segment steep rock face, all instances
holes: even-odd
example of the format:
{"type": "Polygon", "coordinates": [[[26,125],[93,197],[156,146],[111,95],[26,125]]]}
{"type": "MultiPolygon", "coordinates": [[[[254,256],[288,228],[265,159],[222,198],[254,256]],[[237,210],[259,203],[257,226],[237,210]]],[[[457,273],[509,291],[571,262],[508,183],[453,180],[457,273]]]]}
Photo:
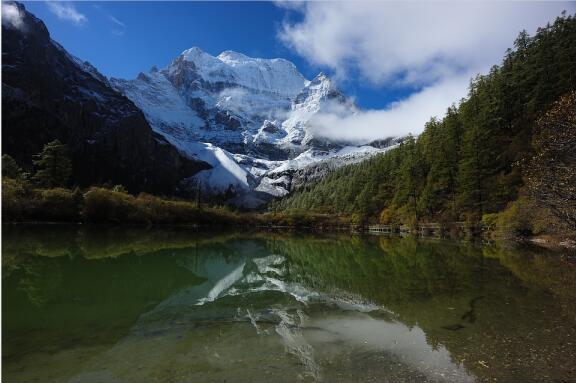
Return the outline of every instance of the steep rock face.
{"type": "Polygon", "coordinates": [[[113,89],[104,76],[88,63],[84,63],[70,55],[58,44],[52,40],[43,22],[25,10],[24,6],[15,2],[4,2],[2,7],[9,7],[18,18],[17,22],[2,19],[2,116],[3,136],[2,151],[13,156],[20,163],[30,167],[32,155],[38,153],[45,143],[57,138],[69,146],[73,162],[73,180],[81,185],[110,182],[123,184],[133,191],[172,192],[176,191],[181,180],[209,167],[206,163],[188,158],[180,153],[161,135],[153,131],[140,110],[127,98],[113,89]]]}

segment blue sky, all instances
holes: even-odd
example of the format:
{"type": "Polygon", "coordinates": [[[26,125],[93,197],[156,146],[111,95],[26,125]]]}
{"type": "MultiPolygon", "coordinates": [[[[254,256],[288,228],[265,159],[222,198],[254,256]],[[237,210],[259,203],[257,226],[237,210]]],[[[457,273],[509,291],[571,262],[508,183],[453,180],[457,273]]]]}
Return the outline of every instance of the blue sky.
{"type": "MultiPolygon", "coordinates": [[[[53,38],[74,55],[93,64],[108,77],[135,78],[140,71],[146,71],[153,65],[163,68],[185,49],[196,46],[211,54],[216,55],[225,50],[233,50],[255,57],[273,58],[282,57],[292,61],[307,78],[311,79],[321,70],[332,74],[332,69],[322,65],[313,65],[290,49],[277,36],[284,22],[300,21],[302,14],[280,7],[268,2],[72,2],[72,7],[86,19],[75,23],[72,18],[59,17],[53,12],[47,2],[23,2],[29,10],[45,22],[53,38]]],[[[347,94],[356,98],[358,103],[365,108],[379,108],[408,94],[411,88],[382,89],[367,83],[345,80],[339,84],[347,94]]]]}
{"type": "Polygon", "coordinates": [[[213,55],[231,49],[255,57],[282,57],[292,61],[307,78],[311,79],[321,70],[333,76],[346,95],[353,97],[364,112],[344,120],[326,115],[326,134],[345,139],[362,137],[368,139],[420,133],[431,116],[441,117],[449,106],[466,96],[470,78],[479,73],[486,73],[492,65],[500,63],[506,51],[523,28],[533,35],[537,28],[552,22],[564,9],[572,15],[576,10],[576,2],[538,1],[424,1],[318,1],[293,3],[285,0],[277,2],[118,2],[114,1],[94,2],[24,2],[27,8],[46,23],[54,39],[59,42],[71,53],[90,62],[108,77],[132,78],[154,65],[163,68],[184,50],[196,46],[213,55]]]}

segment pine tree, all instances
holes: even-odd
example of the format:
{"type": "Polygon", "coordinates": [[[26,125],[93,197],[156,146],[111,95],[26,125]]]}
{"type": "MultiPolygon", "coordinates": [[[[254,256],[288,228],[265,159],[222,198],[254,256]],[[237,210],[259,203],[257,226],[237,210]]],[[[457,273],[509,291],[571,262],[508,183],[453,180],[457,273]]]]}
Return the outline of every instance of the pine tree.
{"type": "Polygon", "coordinates": [[[15,179],[20,179],[23,175],[22,170],[15,161],[10,155],[4,154],[2,157],[2,177],[5,177],[15,179]]]}
{"type": "Polygon", "coordinates": [[[418,145],[413,136],[409,135],[402,143],[399,149],[402,153],[402,164],[399,170],[399,177],[394,201],[397,206],[407,205],[412,213],[415,221],[419,221],[419,215],[417,203],[420,188],[425,174],[422,154],[418,145]]]}
{"type": "Polygon", "coordinates": [[[419,201],[419,210],[428,216],[432,216],[437,214],[447,207],[453,211],[456,189],[456,175],[459,156],[460,126],[455,108],[449,108],[445,119],[441,121],[434,118],[426,124],[425,132],[420,136],[419,141],[423,146],[427,174],[419,201]]]}
{"type": "Polygon", "coordinates": [[[48,188],[63,187],[67,187],[72,171],[72,165],[68,153],[67,145],[62,144],[59,140],[55,140],[45,145],[41,153],[35,156],[33,163],[37,170],[33,178],[34,182],[39,186],[48,188]]]}

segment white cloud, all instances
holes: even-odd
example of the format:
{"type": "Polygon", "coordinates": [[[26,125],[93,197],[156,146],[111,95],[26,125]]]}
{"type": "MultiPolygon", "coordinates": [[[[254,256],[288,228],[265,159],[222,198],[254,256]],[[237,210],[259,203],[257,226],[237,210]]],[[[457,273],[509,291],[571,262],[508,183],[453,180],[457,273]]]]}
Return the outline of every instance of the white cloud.
{"type": "Polygon", "coordinates": [[[448,106],[465,95],[469,78],[478,73],[486,73],[491,66],[500,62],[507,48],[512,46],[517,34],[524,28],[531,34],[565,10],[575,10],[575,3],[543,2],[405,2],[337,1],[331,2],[309,2],[292,11],[303,13],[302,21],[286,22],[279,33],[280,39],[311,63],[321,67],[331,68],[339,79],[348,78],[353,74],[358,77],[355,81],[364,81],[384,89],[389,86],[412,86],[423,87],[422,91],[382,111],[370,111],[344,121],[324,116],[316,122],[333,124],[338,127],[317,127],[327,136],[331,134],[342,138],[354,135],[350,132],[357,131],[362,136],[375,138],[388,136],[391,131],[397,134],[404,132],[420,133],[423,128],[423,123],[433,115],[442,115],[448,106]],[[352,126],[354,121],[362,125],[352,126]]]}
{"type": "Polygon", "coordinates": [[[401,79],[410,83],[430,82],[454,73],[464,68],[484,69],[488,65],[499,62],[506,49],[511,46],[519,31],[525,29],[532,32],[558,16],[563,9],[574,8],[574,4],[551,2],[433,2],[384,2],[343,1],[339,2],[308,2],[302,9],[304,20],[294,24],[285,24],[280,34],[282,40],[311,62],[345,73],[352,69],[357,69],[370,81],[380,84],[401,79]]]}
{"type": "Polygon", "coordinates": [[[60,19],[70,21],[75,24],[78,25],[84,24],[87,20],[86,16],[76,10],[72,3],[67,2],[53,1],[45,1],[50,11],[54,14],[60,19]]]}
{"type": "Polygon", "coordinates": [[[16,5],[7,3],[8,4],[2,4],[2,24],[7,25],[13,28],[20,29],[20,30],[24,27],[23,20],[23,15],[20,10],[16,5]]]}
{"type": "Polygon", "coordinates": [[[467,73],[456,77],[444,80],[431,86],[427,87],[403,100],[392,104],[387,109],[362,111],[355,115],[344,117],[339,113],[319,113],[311,122],[311,130],[318,136],[362,144],[368,143],[374,140],[391,137],[400,137],[410,134],[419,134],[428,120],[433,116],[441,117],[449,106],[456,102],[466,95],[470,77],[467,73]]]}

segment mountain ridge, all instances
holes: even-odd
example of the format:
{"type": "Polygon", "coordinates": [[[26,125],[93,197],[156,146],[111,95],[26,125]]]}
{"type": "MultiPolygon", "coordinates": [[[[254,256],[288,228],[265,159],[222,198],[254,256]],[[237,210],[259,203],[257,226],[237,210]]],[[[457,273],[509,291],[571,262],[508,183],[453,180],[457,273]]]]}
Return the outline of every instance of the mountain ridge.
{"type": "Polygon", "coordinates": [[[26,168],[32,168],[32,156],[39,152],[47,142],[58,139],[68,145],[73,164],[73,181],[82,186],[105,183],[122,184],[132,191],[166,192],[177,193],[181,178],[190,176],[210,165],[183,156],[168,143],[165,138],[152,130],[141,111],[127,98],[110,87],[108,81],[91,65],[71,55],[59,44],[53,41],[48,30],[42,21],[27,11],[23,4],[15,2],[4,2],[2,7],[10,7],[20,19],[18,25],[2,21],[2,121],[3,129],[2,152],[10,155],[26,168]]]}

